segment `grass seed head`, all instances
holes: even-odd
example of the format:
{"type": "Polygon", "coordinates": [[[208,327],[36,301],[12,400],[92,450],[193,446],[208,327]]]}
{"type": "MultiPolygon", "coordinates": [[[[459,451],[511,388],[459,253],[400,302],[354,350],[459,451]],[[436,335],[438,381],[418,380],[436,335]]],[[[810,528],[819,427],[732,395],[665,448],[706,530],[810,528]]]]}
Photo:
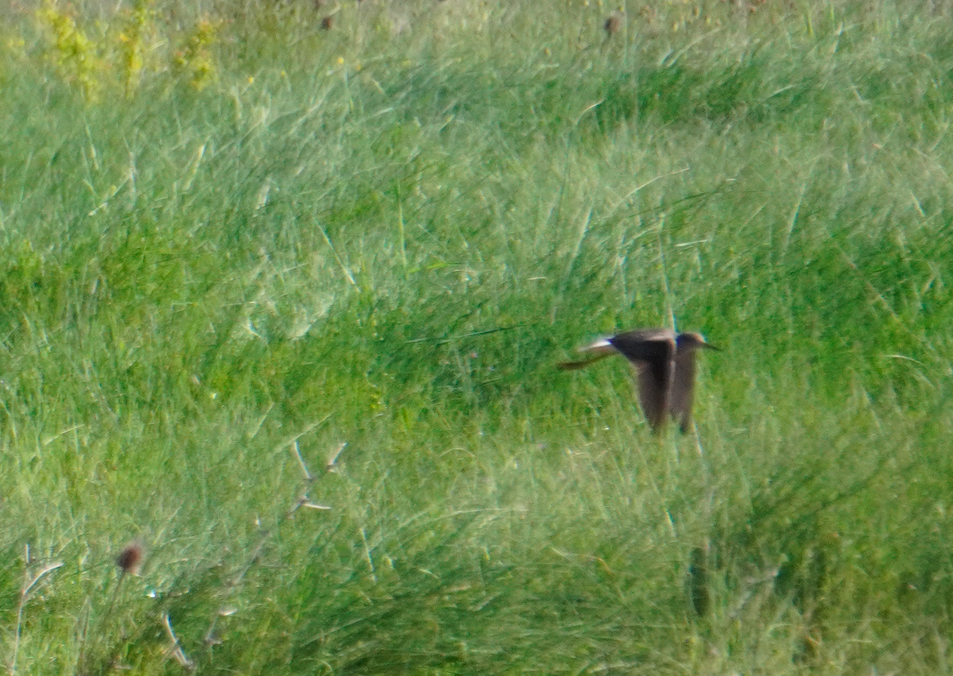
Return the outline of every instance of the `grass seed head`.
{"type": "Polygon", "coordinates": [[[126,546],[119,554],[116,558],[116,563],[124,574],[138,574],[144,558],[144,546],[138,541],[133,541],[126,546]]]}
{"type": "Polygon", "coordinates": [[[604,26],[607,36],[610,37],[620,31],[622,27],[624,18],[621,12],[615,12],[606,19],[604,26]]]}

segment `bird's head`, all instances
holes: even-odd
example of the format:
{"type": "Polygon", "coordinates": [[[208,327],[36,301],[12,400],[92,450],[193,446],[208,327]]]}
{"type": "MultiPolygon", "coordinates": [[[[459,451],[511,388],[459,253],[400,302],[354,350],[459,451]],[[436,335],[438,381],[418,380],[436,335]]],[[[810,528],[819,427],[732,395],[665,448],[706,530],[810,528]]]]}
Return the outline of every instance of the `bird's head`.
{"type": "Polygon", "coordinates": [[[678,335],[676,339],[677,349],[698,349],[702,348],[720,351],[720,348],[714,346],[707,342],[701,334],[692,332],[690,333],[682,333],[678,335]]]}

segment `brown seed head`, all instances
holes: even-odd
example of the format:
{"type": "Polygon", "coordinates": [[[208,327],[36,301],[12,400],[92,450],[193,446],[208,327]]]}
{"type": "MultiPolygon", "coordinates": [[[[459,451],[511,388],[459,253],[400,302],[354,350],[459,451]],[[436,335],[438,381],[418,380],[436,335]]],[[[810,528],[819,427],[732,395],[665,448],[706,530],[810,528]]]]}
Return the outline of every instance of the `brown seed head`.
{"type": "Polygon", "coordinates": [[[139,541],[133,541],[124,548],[116,558],[116,563],[120,568],[124,574],[138,574],[144,558],[144,547],[139,541]]]}
{"type": "Polygon", "coordinates": [[[321,24],[321,28],[324,30],[328,30],[332,29],[334,21],[333,16],[327,16],[322,19],[321,24]]]}
{"type": "Polygon", "coordinates": [[[605,31],[609,37],[619,32],[622,27],[623,21],[623,17],[621,13],[615,12],[606,19],[604,26],[605,31]]]}

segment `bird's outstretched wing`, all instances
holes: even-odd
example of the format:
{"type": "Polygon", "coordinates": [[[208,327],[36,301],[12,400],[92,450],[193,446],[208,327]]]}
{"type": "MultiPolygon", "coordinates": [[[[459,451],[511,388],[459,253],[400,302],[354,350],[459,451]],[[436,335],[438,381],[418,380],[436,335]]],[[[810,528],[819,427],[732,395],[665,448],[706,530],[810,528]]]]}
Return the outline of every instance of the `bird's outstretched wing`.
{"type": "Polygon", "coordinates": [[[691,424],[694,383],[696,367],[694,350],[681,350],[676,353],[674,360],[674,375],[671,393],[670,406],[671,415],[678,421],[682,432],[687,432],[691,424]]]}
{"type": "Polygon", "coordinates": [[[629,358],[636,372],[637,388],[641,407],[646,418],[653,430],[659,430],[664,423],[668,412],[673,378],[675,345],[673,341],[659,341],[651,345],[649,349],[643,346],[646,358],[629,358]]]}
{"type": "Polygon", "coordinates": [[[602,339],[596,342],[578,349],[578,350],[591,356],[582,360],[570,362],[564,362],[557,365],[561,370],[575,370],[583,368],[606,357],[618,353],[617,349],[606,339],[602,339]]]}
{"type": "Polygon", "coordinates": [[[562,362],[556,365],[560,370],[577,370],[586,367],[593,363],[601,360],[610,355],[607,354],[603,354],[592,358],[578,361],[568,362],[562,362]]]}

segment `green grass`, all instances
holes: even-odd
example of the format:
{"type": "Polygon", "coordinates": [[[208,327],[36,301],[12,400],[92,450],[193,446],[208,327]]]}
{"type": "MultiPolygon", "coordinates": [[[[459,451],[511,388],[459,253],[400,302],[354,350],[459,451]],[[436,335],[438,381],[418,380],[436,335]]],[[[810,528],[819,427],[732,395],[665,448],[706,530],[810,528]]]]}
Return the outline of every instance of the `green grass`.
{"type": "Polygon", "coordinates": [[[0,53],[0,389],[1,652],[11,673],[182,673],[168,630],[200,673],[339,674],[949,674],[947,647],[953,637],[951,333],[953,54],[948,7],[848,3],[629,3],[624,30],[607,41],[601,27],[612,7],[580,2],[365,2],[359,4],[231,3],[58,6],[7,13],[0,53]],[[623,360],[571,374],[553,368],[587,339],[627,328],[668,325],[672,318],[725,350],[702,358],[694,434],[653,436],[643,422],[623,360]],[[114,557],[135,537],[148,549],[142,574],[121,579],[114,557]]]}

